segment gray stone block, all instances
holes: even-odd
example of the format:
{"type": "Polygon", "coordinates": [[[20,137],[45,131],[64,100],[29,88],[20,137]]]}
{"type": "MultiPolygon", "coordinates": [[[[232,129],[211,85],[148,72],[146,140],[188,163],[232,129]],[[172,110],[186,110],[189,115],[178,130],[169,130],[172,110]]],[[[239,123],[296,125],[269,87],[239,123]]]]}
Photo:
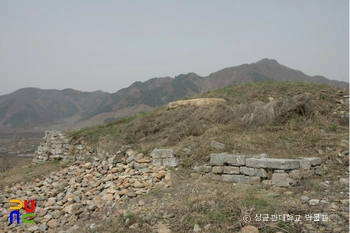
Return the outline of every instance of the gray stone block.
{"type": "Polygon", "coordinates": [[[221,166],[224,165],[233,165],[238,166],[245,165],[245,163],[247,156],[243,155],[239,155],[227,154],[221,153],[223,154],[211,154],[210,157],[210,164],[213,165],[221,166]]]}
{"type": "Polygon", "coordinates": [[[129,157],[126,159],[126,164],[130,163],[131,162],[135,159],[135,156],[133,155],[129,157]]]}
{"type": "Polygon", "coordinates": [[[159,149],[155,148],[151,153],[151,155],[150,156],[155,159],[167,158],[171,158],[174,157],[174,153],[172,149],[159,149]]]}
{"type": "Polygon", "coordinates": [[[212,173],[217,174],[221,174],[223,171],[223,167],[219,166],[216,166],[212,167],[212,173]]]}
{"type": "Polygon", "coordinates": [[[244,177],[244,175],[223,175],[221,176],[221,180],[222,182],[235,183],[241,183],[243,181],[244,177]]]}
{"type": "Polygon", "coordinates": [[[289,187],[293,180],[288,177],[290,176],[286,173],[273,173],[272,178],[272,185],[276,186],[277,187],[289,187]]]}
{"type": "Polygon", "coordinates": [[[152,165],[158,167],[164,166],[163,165],[163,159],[153,159],[152,161],[152,165]]]}
{"type": "Polygon", "coordinates": [[[198,172],[201,173],[207,173],[211,172],[211,166],[199,166],[198,168],[198,172]]]}
{"type": "Polygon", "coordinates": [[[310,170],[311,166],[311,161],[307,160],[300,160],[300,167],[305,170],[310,170]]]}
{"type": "Polygon", "coordinates": [[[240,173],[246,175],[251,176],[255,176],[256,174],[256,170],[254,168],[244,167],[240,167],[240,173]]]}
{"type": "Polygon", "coordinates": [[[227,166],[223,166],[223,173],[226,174],[238,174],[240,173],[240,169],[239,167],[227,166]]]}
{"type": "Polygon", "coordinates": [[[215,166],[220,166],[224,165],[224,160],[227,156],[227,154],[211,154],[210,157],[210,164],[214,166],[217,165],[215,166]]]}
{"type": "Polygon", "coordinates": [[[221,142],[211,141],[211,148],[218,149],[218,150],[225,149],[225,144],[219,143],[221,142]]]}
{"type": "Polygon", "coordinates": [[[302,160],[306,161],[310,161],[312,167],[313,166],[320,165],[322,161],[321,162],[321,158],[313,157],[309,157],[311,158],[305,158],[302,160]]]}
{"type": "Polygon", "coordinates": [[[176,167],[178,166],[178,158],[172,157],[174,158],[167,158],[163,159],[163,166],[176,167]]]}
{"type": "Polygon", "coordinates": [[[286,159],[282,159],[264,158],[260,159],[252,158],[247,158],[246,161],[246,167],[263,168],[280,169],[287,170],[298,169],[300,166],[300,160],[286,159]]]}

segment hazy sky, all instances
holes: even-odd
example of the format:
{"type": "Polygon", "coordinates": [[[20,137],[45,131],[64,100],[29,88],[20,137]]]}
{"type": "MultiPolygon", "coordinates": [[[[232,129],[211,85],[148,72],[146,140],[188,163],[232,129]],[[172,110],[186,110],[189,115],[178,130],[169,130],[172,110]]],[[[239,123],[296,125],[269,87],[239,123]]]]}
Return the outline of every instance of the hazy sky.
{"type": "Polygon", "coordinates": [[[294,69],[300,70],[309,75],[322,75],[331,79],[349,81],[349,0],[343,0],[235,0],[224,1],[186,0],[167,1],[161,0],[125,1],[90,0],[58,1],[30,0],[31,1],[0,0],[0,95],[9,93],[24,87],[37,87],[45,89],[58,89],[71,88],[83,91],[93,91],[98,90],[113,92],[130,85],[136,81],[145,81],[151,78],[168,76],[172,77],[184,73],[194,72],[202,76],[206,76],[223,68],[248,63],[253,63],[265,58],[276,59],[279,63],[294,69]]]}

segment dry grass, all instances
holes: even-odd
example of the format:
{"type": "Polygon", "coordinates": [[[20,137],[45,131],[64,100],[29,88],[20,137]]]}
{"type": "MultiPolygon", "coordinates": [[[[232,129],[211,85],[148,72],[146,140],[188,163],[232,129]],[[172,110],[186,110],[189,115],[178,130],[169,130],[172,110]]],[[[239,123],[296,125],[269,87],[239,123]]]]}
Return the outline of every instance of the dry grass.
{"type": "Polygon", "coordinates": [[[26,183],[26,182],[34,180],[35,178],[39,178],[43,177],[53,171],[56,171],[67,166],[71,164],[71,162],[60,163],[57,161],[51,161],[53,162],[49,162],[38,165],[29,165],[21,167],[22,168],[15,167],[9,170],[0,173],[0,189],[3,189],[4,186],[14,184],[26,183]]]}
{"type": "MultiPolygon", "coordinates": [[[[185,167],[208,162],[207,156],[213,151],[209,146],[212,139],[226,144],[226,152],[253,154],[266,153],[274,157],[289,158],[314,156],[318,149],[323,150],[327,147],[338,148],[339,140],[348,138],[348,120],[333,112],[337,107],[336,101],[349,91],[344,89],[342,94],[337,93],[340,89],[324,85],[320,85],[297,82],[272,82],[232,86],[207,92],[198,97],[205,97],[226,98],[227,105],[196,107],[185,107],[167,111],[165,106],[143,114],[123,119],[103,125],[80,130],[70,133],[74,138],[87,140],[111,153],[115,153],[123,145],[129,145],[147,154],[155,148],[169,147],[174,149],[177,156],[181,158],[182,163],[185,167]],[[182,149],[186,147],[192,150],[188,156],[182,149]],[[268,97],[273,97],[274,101],[269,101],[268,97]]],[[[348,111],[348,106],[342,105],[341,110],[348,111]]]]}

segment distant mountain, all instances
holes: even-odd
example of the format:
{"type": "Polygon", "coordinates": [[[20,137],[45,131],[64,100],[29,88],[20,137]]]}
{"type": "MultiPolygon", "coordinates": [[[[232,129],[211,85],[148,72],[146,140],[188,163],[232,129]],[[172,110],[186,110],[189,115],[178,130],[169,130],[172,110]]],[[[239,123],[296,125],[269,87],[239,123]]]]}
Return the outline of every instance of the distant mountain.
{"type": "Polygon", "coordinates": [[[110,94],[102,91],[90,92],[83,92],[71,89],[57,90],[44,90],[37,88],[24,88],[7,95],[0,96],[0,121],[2,129],[31,129],[37,126],[47,127],[52,125],[61,124],[65,124],[65,120],[76,116],[80,116],[81,113],[87,111],[98,103],[104,98],[110,94]]]}
{"type": "Polygon", "coordinates": [[[239,84],[249,82],[276,81],[280,80],[301,81],[327,84],[332,86],[349,88],[349,83],[326,79],[325,77],[319,76],[308,76],[300,71],[289,68],[280,64],[275,60],[265,59],[255,63],[226,68],[211,74],[206,77],[201,77],[194,73],[182,74],[173,78],[168,77],[158,78],[154,78],[144,82],[136,82],[131,85],[112,94],[100,91],[92,92],[83,92],[71,89],[57,90],[43,90],[36,88],[24,88],[7,95],[0,96],[0,129],[5,130],[10,130],[15,129],[20,130],[37,128],[44,129],[47,127],[74,128],[92,125],[131,115],[140,112],[145,111],[164,104],[212,89],[222,87],[233,84],[239,84]]]}

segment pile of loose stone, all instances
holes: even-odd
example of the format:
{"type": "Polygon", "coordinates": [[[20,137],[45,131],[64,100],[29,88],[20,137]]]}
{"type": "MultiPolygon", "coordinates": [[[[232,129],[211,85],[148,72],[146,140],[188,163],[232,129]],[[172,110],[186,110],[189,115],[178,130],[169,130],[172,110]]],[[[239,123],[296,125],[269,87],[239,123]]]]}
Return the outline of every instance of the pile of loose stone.
{"type": "MultiPolygon", "coordinates": [[[[125,153],[125,157],[118,155],[102,157],[94,157],[93,162],[87,162],[77,161],[72,165],[57,172],[53,172],[42,180],[37,178],[32,182],[9,185],[3,188],[0,195],[0,229],[5,230],[2,232],[16,232],[20,230],[27,232],[70,232],[80,228],[76,224],[78,220],[83,221],[88,221],[92,219],[101,219],[105,215],[108,208],[114,207],[121,203],[128,202],[129,199],[147,193],[152,189],[159,186],[171,186],[170,173],[164,166],[158,168],[152,164],[152,158],[129,149],[125,153]],[[9,213],[11,212],[9,202],[10,199],[31,200],[35,200],[35,224],[30,224],[18,223],[9,224],[9,213]]],[[[19,212],[24,213],[23,209],[19,212]]]]}

